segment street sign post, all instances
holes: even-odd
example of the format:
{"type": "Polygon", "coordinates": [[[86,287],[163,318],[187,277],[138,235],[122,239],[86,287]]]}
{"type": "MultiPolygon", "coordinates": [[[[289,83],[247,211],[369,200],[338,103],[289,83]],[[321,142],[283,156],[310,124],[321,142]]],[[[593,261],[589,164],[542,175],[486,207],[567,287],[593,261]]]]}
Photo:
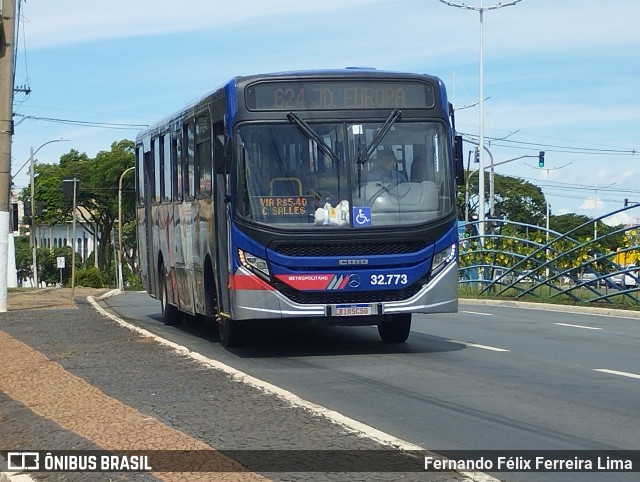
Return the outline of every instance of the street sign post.
{"type": "Polygon", "coordinates": [[[63,279],[63,270],[66,266],[65,261],[65,257],[63,256],[58,256],[56,259],[57,263],[57,267],[60,271],[60,284],[62,287],[63,279]]]}

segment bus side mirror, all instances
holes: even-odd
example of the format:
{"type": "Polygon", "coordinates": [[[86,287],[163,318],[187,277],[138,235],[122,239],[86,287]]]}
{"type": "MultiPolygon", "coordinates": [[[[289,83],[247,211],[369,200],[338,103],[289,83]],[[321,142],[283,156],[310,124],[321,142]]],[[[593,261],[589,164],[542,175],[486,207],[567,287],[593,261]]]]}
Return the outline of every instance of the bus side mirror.
{"type": "Polygon", "coordinates": [[[454,139],[454,163],[456,179],[458,185],[464,185],[465,181],[464,176],[463,149],[463,141],[462,136],[456,135],[454,139]]]}
{"type": "Polygon", "coordinates": [[[224,135],[214,136],[214,147],[213,151],[214,161],[214,170],[216,174],[224,174],[229,173],[231,161],[231,145],[226,139],[224,135]]]}

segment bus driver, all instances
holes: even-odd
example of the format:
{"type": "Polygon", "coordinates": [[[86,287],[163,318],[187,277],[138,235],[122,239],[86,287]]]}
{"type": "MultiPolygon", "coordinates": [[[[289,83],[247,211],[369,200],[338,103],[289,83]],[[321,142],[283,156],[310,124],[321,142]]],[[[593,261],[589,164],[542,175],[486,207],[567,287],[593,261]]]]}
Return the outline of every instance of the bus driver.
{"type": "Polygon", "coordinates": [[[392,151],[388,150],[385,150],[378,153],[377,160],[377,165],[375,169],[371,171],[368,177],[368,181],[395,182],[407,182],[408,180],[405,172],[399,171],[397,165],[398,161],[392,151]]]}

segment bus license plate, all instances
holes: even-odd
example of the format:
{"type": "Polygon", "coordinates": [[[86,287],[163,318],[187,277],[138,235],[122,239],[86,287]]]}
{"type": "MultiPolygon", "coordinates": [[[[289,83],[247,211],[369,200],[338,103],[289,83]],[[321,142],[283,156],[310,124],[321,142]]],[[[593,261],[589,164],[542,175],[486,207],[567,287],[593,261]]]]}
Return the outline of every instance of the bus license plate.
{"type": "Polygon", "coordinates": [[[377,315],[377,305],[373,304],[356,304],[354,305],[335,305],[333,310],[334,316],[362,316],[377,315]]]}

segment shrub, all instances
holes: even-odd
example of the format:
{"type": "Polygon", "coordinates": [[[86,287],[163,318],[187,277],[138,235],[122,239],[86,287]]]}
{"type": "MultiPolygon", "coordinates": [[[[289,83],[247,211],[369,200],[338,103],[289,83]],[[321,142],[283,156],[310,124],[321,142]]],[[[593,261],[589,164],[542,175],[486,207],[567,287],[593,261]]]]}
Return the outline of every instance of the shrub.
{"type": "Polygon", "coordinates": [[[104,275],[98,268],[94,267],[89,267],[89,268],[76,271],[76,285],[85,287],[94,288],[104,288],[104,275]]]}

